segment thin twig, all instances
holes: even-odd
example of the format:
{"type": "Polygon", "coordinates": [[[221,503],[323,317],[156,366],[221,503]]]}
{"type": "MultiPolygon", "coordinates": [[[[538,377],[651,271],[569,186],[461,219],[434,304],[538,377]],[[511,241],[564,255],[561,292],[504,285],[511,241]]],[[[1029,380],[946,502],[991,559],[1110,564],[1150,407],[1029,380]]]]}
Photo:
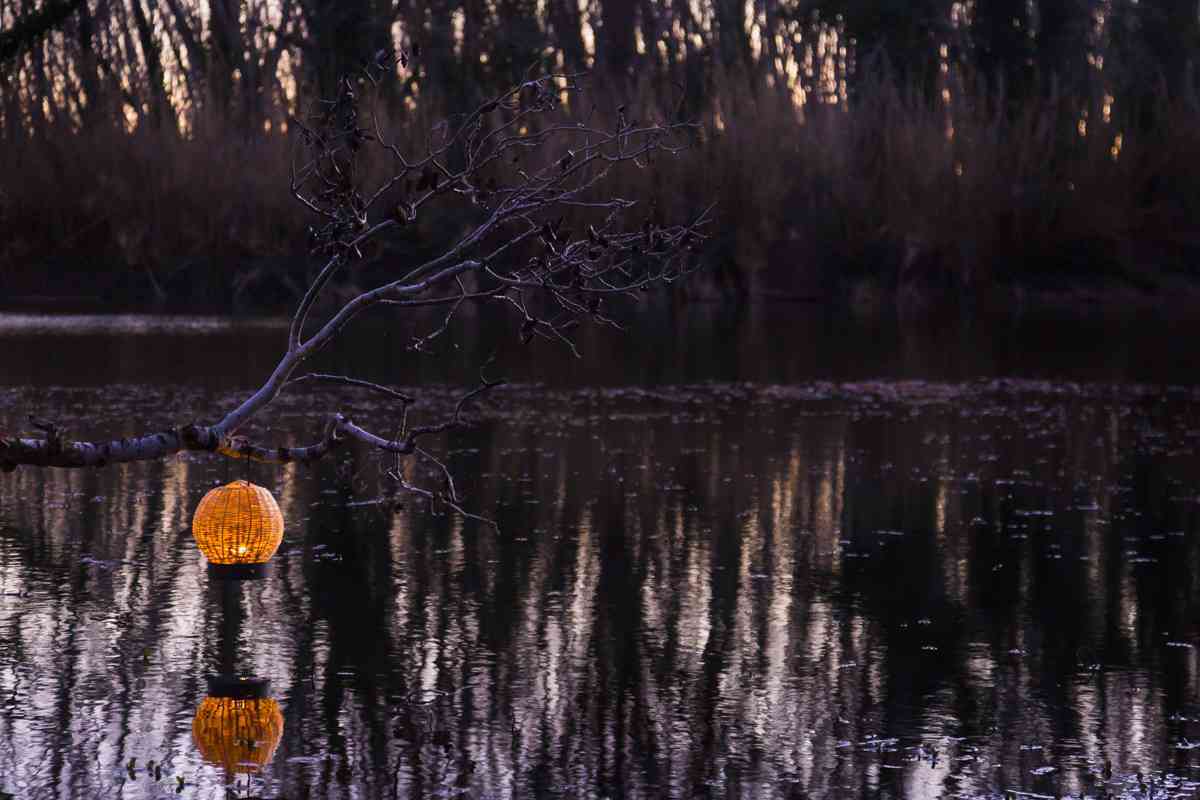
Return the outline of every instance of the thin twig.
{"type": "Polygon", "coordinates": [[[335,374],[319,373],[309,373],[302,376],[290,379],[284,387],[306,382],[318,382],[331,383],[367,389],[384,394],[398,400],[406,405],[416,401],[413,397],[392,388],[368,381],[335,374]]]}

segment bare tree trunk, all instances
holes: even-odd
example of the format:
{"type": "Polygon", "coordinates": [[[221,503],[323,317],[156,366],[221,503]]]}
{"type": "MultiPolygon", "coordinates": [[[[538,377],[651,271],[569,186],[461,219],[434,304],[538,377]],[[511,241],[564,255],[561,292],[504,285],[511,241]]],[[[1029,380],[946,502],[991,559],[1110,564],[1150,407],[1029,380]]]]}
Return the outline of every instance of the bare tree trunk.
{"type": "MultiPolygon", "coordinates": [[[[308,53],[306,68],[320,96],[327,97],[337,94],[337,81],[344,75],[356,75],[377,50],[390,45],[390,33],[376,22],[372,0],[301,0],[300,7],[304,18],[307,34],[306,49],[308,53]]],[[[448,40],[449,14],[436,7],[432,12],[433,24],[429,34],[448,40]]],[[[410,30],[409,35],[419,40],[424,31],[420,27],[410,30]]]]}
{"type": "MultiPolygon", "coordinates": [[[[32,74],[31,88],[27,88],[27,100],[32,127],[36,135],[40,134],[48,124],[47,114],[42,99],[48,104],[51,98],[50,87],[45,71],[44,56],[44,36],[51,32],[47,29],[34,41],[26,45],[29,49],[29,61],[32,74]]],[[[37,12],[30,0],[24,0],[24,13],[27,18],[32,16],[37,12]]]]}
{"type": "Polygon", "coordinates": [[[745,3],[741,0],[712,0],[718,27],[718,40],[722,62],[728,70],[740,70],[750,67],[750,49],[745,14],[745,3]]]}
{"type": "Polygon", "coordinates": [[[586,65],[586,52],[582,37],[582,21],[580,17],[577,0],[548,0],[547,13],[554,36],[554,40],[562,53],[565,67],[570,71],[583,69],[586,65]]]}
{"type": "Polygon", "coordinates": [[[1086,30],[1089,23],[1085,0],[1038,0],[1037,63],[1041,78],[1047,82],[1056,75],[1073,84],[1081,70],[1080,64],[1084,64],[1083,56],[1086,52],[1086,30]]]}
{"type": "MultiPolygon", "coordinates": [[[[261,66],[258,70],[258,81],[256,106],[259,117],[265,117],[272,94],[276,93],[274,105],[286,114],[287,99],[279,79],[279,65],[284,51],[288,47],[292,17],[295,7],[295,0],[284,0],[280,5],[280,20],[274,41],[265,51],[261,66]]],[[[264,44],[268,40],[264,36],[264,44]]]]}
{"type": "Polygon", "coordinates": [[[610,74],[626,79],[636,51],[635,42],[635,0],[605,0],[602,6],[601,20],[602,24],[599,39],[600,45],[597,49],[597,60],[605,66],[610,74]]]}
{"type": "Polygon", "coordinates": [[[499,19],[505,21],[499,28],[492,54],[497,58],[494,74],[504,85],[519,82],[524,74],[534,65],[539,64],[542,58],[542,48],[545,38],[538,19],[538,3],[534,0],[495,0],[499,19]]]}
{"type": "Polygon", "coordinates": [[[462,7],[464,23],[461,47],[461,72],[456,94],[459,101],[465,104],[473,104],[475,99],[471,94],[482,92],[485,84],[480,58],[487,43],[484,37],[488,14],[484,0],[462,0],[462,7]]]}
{"type": "Polygon", "coordinates": [[[78,69],[82,85],[85,102],[82,118],[85,126],[94,124],[98,113],[101,100],[101,81],[95,46],[95,19],[86,2],[81,5],[78,13],[77,36],[80,53],[78,69]]]}
{"type": "Polygon", "coordinates": [[[1006,88],[1010,106],[1017,107],[1025,97],[1032,80],[1033,40],[1029,35],[1035,22],[1029,15],[1026,0],[983,0],[976,5],[976,16],[971,32],[974,63],[990,81],[1003,83],[1006,88]]]}
{"type": "Polygon", "coordinates": [[[211,58],[208,65],[208,78],[213,98],[221,112],[230,118],[245,122],[241,117],[240,110],[234,107],[234,70],[243,71],[243,44],[239,16],[238,0],[208,0],[209,14],[209,35],[211,58]]]}
{"type": "Polygon", "coordinates": [[[140,78],[144,73],[144,68],[139,59],[137,46],[133,37],[133,26],[128,18],[129,10],[123,2],[116,2],[118,17],[116,21],[116,29],[120,33],[119,42],[121,46],[125,83],[122,89],[127,105],[136,112],[139,126],[146,115],[145,88],[140,78]]]}
{"type": "Polygon", "coordinates": [[[762,4],[765,29],[763,33],[764,45],[763,65],[760,72],[762,77],[770,75],[774,78],[776,91],[782,96],[786,96],[788,90],[786,76],[779,71],[786,54],[780,50],[776,37],[780,32],[780,9],[778,0],[761,0],[762,4]]]}
{"type": "Polygon", "coordinates": [[[19,93],[11,83],[5,71],[0,68],[0,98],[3,98],[3,140],[8,147],[15,150],[25,146],[27,139],[25,121],[20,102],[19,93]]]}
{"type": "Polygon", "coordinates": [[[194,23],[185,9],[181,6],[181,0],[165,0],[171,12],[174,22],[173,31],[178,34],[183,43],[187,58],[188,84],[193,106],[196,105],[197,100],[204,97],[203,89],[208,71],[208,54],[199,38],[198,23],[194,23]]]}
{"type": "MultiPolygon", "coordinates": [[[[174,111],[165,90],[163,69],[161,60],[160,43],[153,30],[147,13],[142,6],[142,0],[130,0],[141,47],[146,63],[146,79],[148,86],[151,118],[156,127],[161,126],[165,120],[174,120],[174,111]]],[[[151,13],[155,10],[156,0],[147,0],[151,13]]]]}
{"type": "Polygon", "coordinates": [[[641,59],[645,64],[657,67],[660,63],[657,45],[662,34],[662,29],[655,4],[650,0],[640,0],[640,26],[642,38],[646,51],[645,56],[641,59]]]}

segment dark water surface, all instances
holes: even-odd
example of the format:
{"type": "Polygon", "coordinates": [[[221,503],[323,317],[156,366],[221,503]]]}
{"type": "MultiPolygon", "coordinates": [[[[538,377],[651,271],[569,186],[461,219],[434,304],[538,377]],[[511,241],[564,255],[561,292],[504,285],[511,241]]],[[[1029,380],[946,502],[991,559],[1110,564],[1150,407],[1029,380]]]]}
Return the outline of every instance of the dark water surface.
{"type": "MultiPolygon", "coordinates": [[[[408,501],[401,509],[378,455],[354,450],[310,468],[253,466],[248,477],[274,491],[286,519],[285,539],[264,580],[229,586],[210,577],[190,535],[191,514],[205,490],[244,471],[198,455],[95,471],[20,471],[0,477],[0,792],[19,798],[223,797],[228,775],[238,797],[400,797],[1192,797],[1200,793],[1200,364],[1194,329],[1139,320],[1107,325],[1026,320],[1006,326],[923,333],[853,325],[797,306],[730,315],[700,309],[583,340],[586,359],[501,349],[499,369],[514,379],[472,429],[436,443],[463,481],[469,506],[498,520],[500,532],[408,501]],[[207,678],[228,673],[270,681],[267,697],[215,715],[207,678]]],[[[268,373],[285,332],[278,324],[183,318],[0,316],[0,431],[24,431],[26,412],[58,420],[75,436],[123,435],[216,415],[268,373]]],[[[376,322],[326,356],[326,364],[421,392],[418,416],[444,409],[495,339],[485,322],[468,322],[469,341],[437,360],[404,352],[408,330],[376,322]]],[[[333,407],[383,431],[397,422],[395,411],[358,392],[306,393],[290,396],[254,435],[273,442],[308,443],[333,407]]]]}

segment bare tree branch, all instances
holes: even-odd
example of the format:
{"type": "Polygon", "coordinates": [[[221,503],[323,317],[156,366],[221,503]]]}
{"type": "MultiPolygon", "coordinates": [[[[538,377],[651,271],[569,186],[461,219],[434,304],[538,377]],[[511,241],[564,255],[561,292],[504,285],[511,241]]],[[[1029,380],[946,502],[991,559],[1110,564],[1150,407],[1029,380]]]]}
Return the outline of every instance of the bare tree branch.
{"type": "Polygon", "coordinates": [[[414,403],[414,397],[382,385],[367,381],[334,374],[318,373],[309,373],[299,377],[290,379],[286,385],[290,385],[307,382],[322,382],[369,389],[386,395],[405,404],[414,403]]]}
{"type": "Polygon", "coordinates": [[[293,378],[296,371],[367,309],[383,305],[398,312],[421,307],[446,309],[436,329],[413,340],[410,350],[427,353],[429,343],[448,334],[462,308],[476,302],[498,302],[513,312],[516,337],[525,344],[537,338],[555,342],[578,354],[569,334],[584,321],[615,326],[605,306],[675,282],[698,267],[691,253],[703,239],[711,208],[686,223],[664,224],[652,200],[636,220],[630,217],[642,206],[630,199],[604,193],[604,184],[616,168],[647,169],[687,147],[697,131],[691,124],[628,121],[622,106],[607,123],[595,109],[580,117],[575,110],[589,106],[583,75],[549,75],[530,79],[482,103],[477,109],[432,126],[420,146],[408,150],[387,138],[374,112],[360,112],[366,96],[396,64],[383,54],[377,63],[341,80],[337,97],[319,102],[305,118],[293,120],[301,146],[292,167],[291,192],[317,221],[310,230],[314,252],[323,255],[324,264],[307,288],[291,319],[285,351],[264,384],[212,425],[194,424],[106,443],[67,442],[54,425],[38,425],[42,437],[0,439],[0,468],[11,470],[21,465],[80,467],[157,458],[187,449],[274,463],[312,461],[353,440],[396,456],[391,473],[403,489],[467,515],[447,465],[417,442],[464,425],[464,407],[503,382],[482,377],[446,417],[409,426],[414,397],[386,386],[350,376],[311,372],[293,378]],[[371,390],[399,403],[401,425],[394,437],[380,436],[333,410],[320,440],[303,448],[266,447],[239,436],[238,431],[291,385],[321,383],[371,390]],[[396,264],[385,281],[335,304],[324,295],[341,270],[363,258],[363,248],[442,206],[465,206],[473,219],[446,248],[419,264],[396,264]],[[366,147],[379,147],[391,163],[391,175],[368,187],[359,162],[366,147]],[[404,477],[399,460],[407,456],[427,465],[442,477],[442,489],[420,488],[404,477]]]}

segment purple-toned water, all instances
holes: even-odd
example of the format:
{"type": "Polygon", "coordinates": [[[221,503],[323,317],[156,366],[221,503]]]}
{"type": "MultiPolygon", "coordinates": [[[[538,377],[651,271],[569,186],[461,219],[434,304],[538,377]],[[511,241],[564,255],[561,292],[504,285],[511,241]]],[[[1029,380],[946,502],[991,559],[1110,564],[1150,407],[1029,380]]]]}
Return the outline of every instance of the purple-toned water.
{"type": "MultiPolygon", "coordinates": [[[[513,378],[468,430],[434,443],[462,481],[469,508],[497,520],[499,532],[398,497],[376,454],[353,449],[311,468],[239,467],[198,455],[86,472],[22,470],[0,477],[0,790],[18,798],[261,797],[816,797],[1195,796],[1200,788],[1200,401],[1187,334],[1149,326],[1030,321],[930,335],[847,323],[795,307],[728,315],[695,309],[634,324],[628,333],[585,334],[582,361],[548,350],[503,350],[497,370],[513,378]],[[224,586],[210,577],[188,531],[198,499],[217,482],[245,476],[272,489],[286,517],[285,539],[264,580],[224,586]],[[192,731],[212,676],[230,673],[264,680],[283,723],[229,734],[249,762],[224,765],[192,731]]],[[[25,430],[27,412],[58,421],[76,437],[123,435],[218,415],[268,373],[286,329],[264,322],[144,317],[81,322],[0,316],[0,434],[25,430]]],[[[350,335],[323,363],[419,394],[418,416],[444,409],[488,350],[487,320],[476,320],[444,359],[406,353],[407,330],[377,321],[350,335]]],[[[382,431],[395,424],[397,410],[357,391],[305,392],[286,398],[252,435],[267,442],[303,444],[320,436],[323,415],[337,408],[382,431]]]]}

